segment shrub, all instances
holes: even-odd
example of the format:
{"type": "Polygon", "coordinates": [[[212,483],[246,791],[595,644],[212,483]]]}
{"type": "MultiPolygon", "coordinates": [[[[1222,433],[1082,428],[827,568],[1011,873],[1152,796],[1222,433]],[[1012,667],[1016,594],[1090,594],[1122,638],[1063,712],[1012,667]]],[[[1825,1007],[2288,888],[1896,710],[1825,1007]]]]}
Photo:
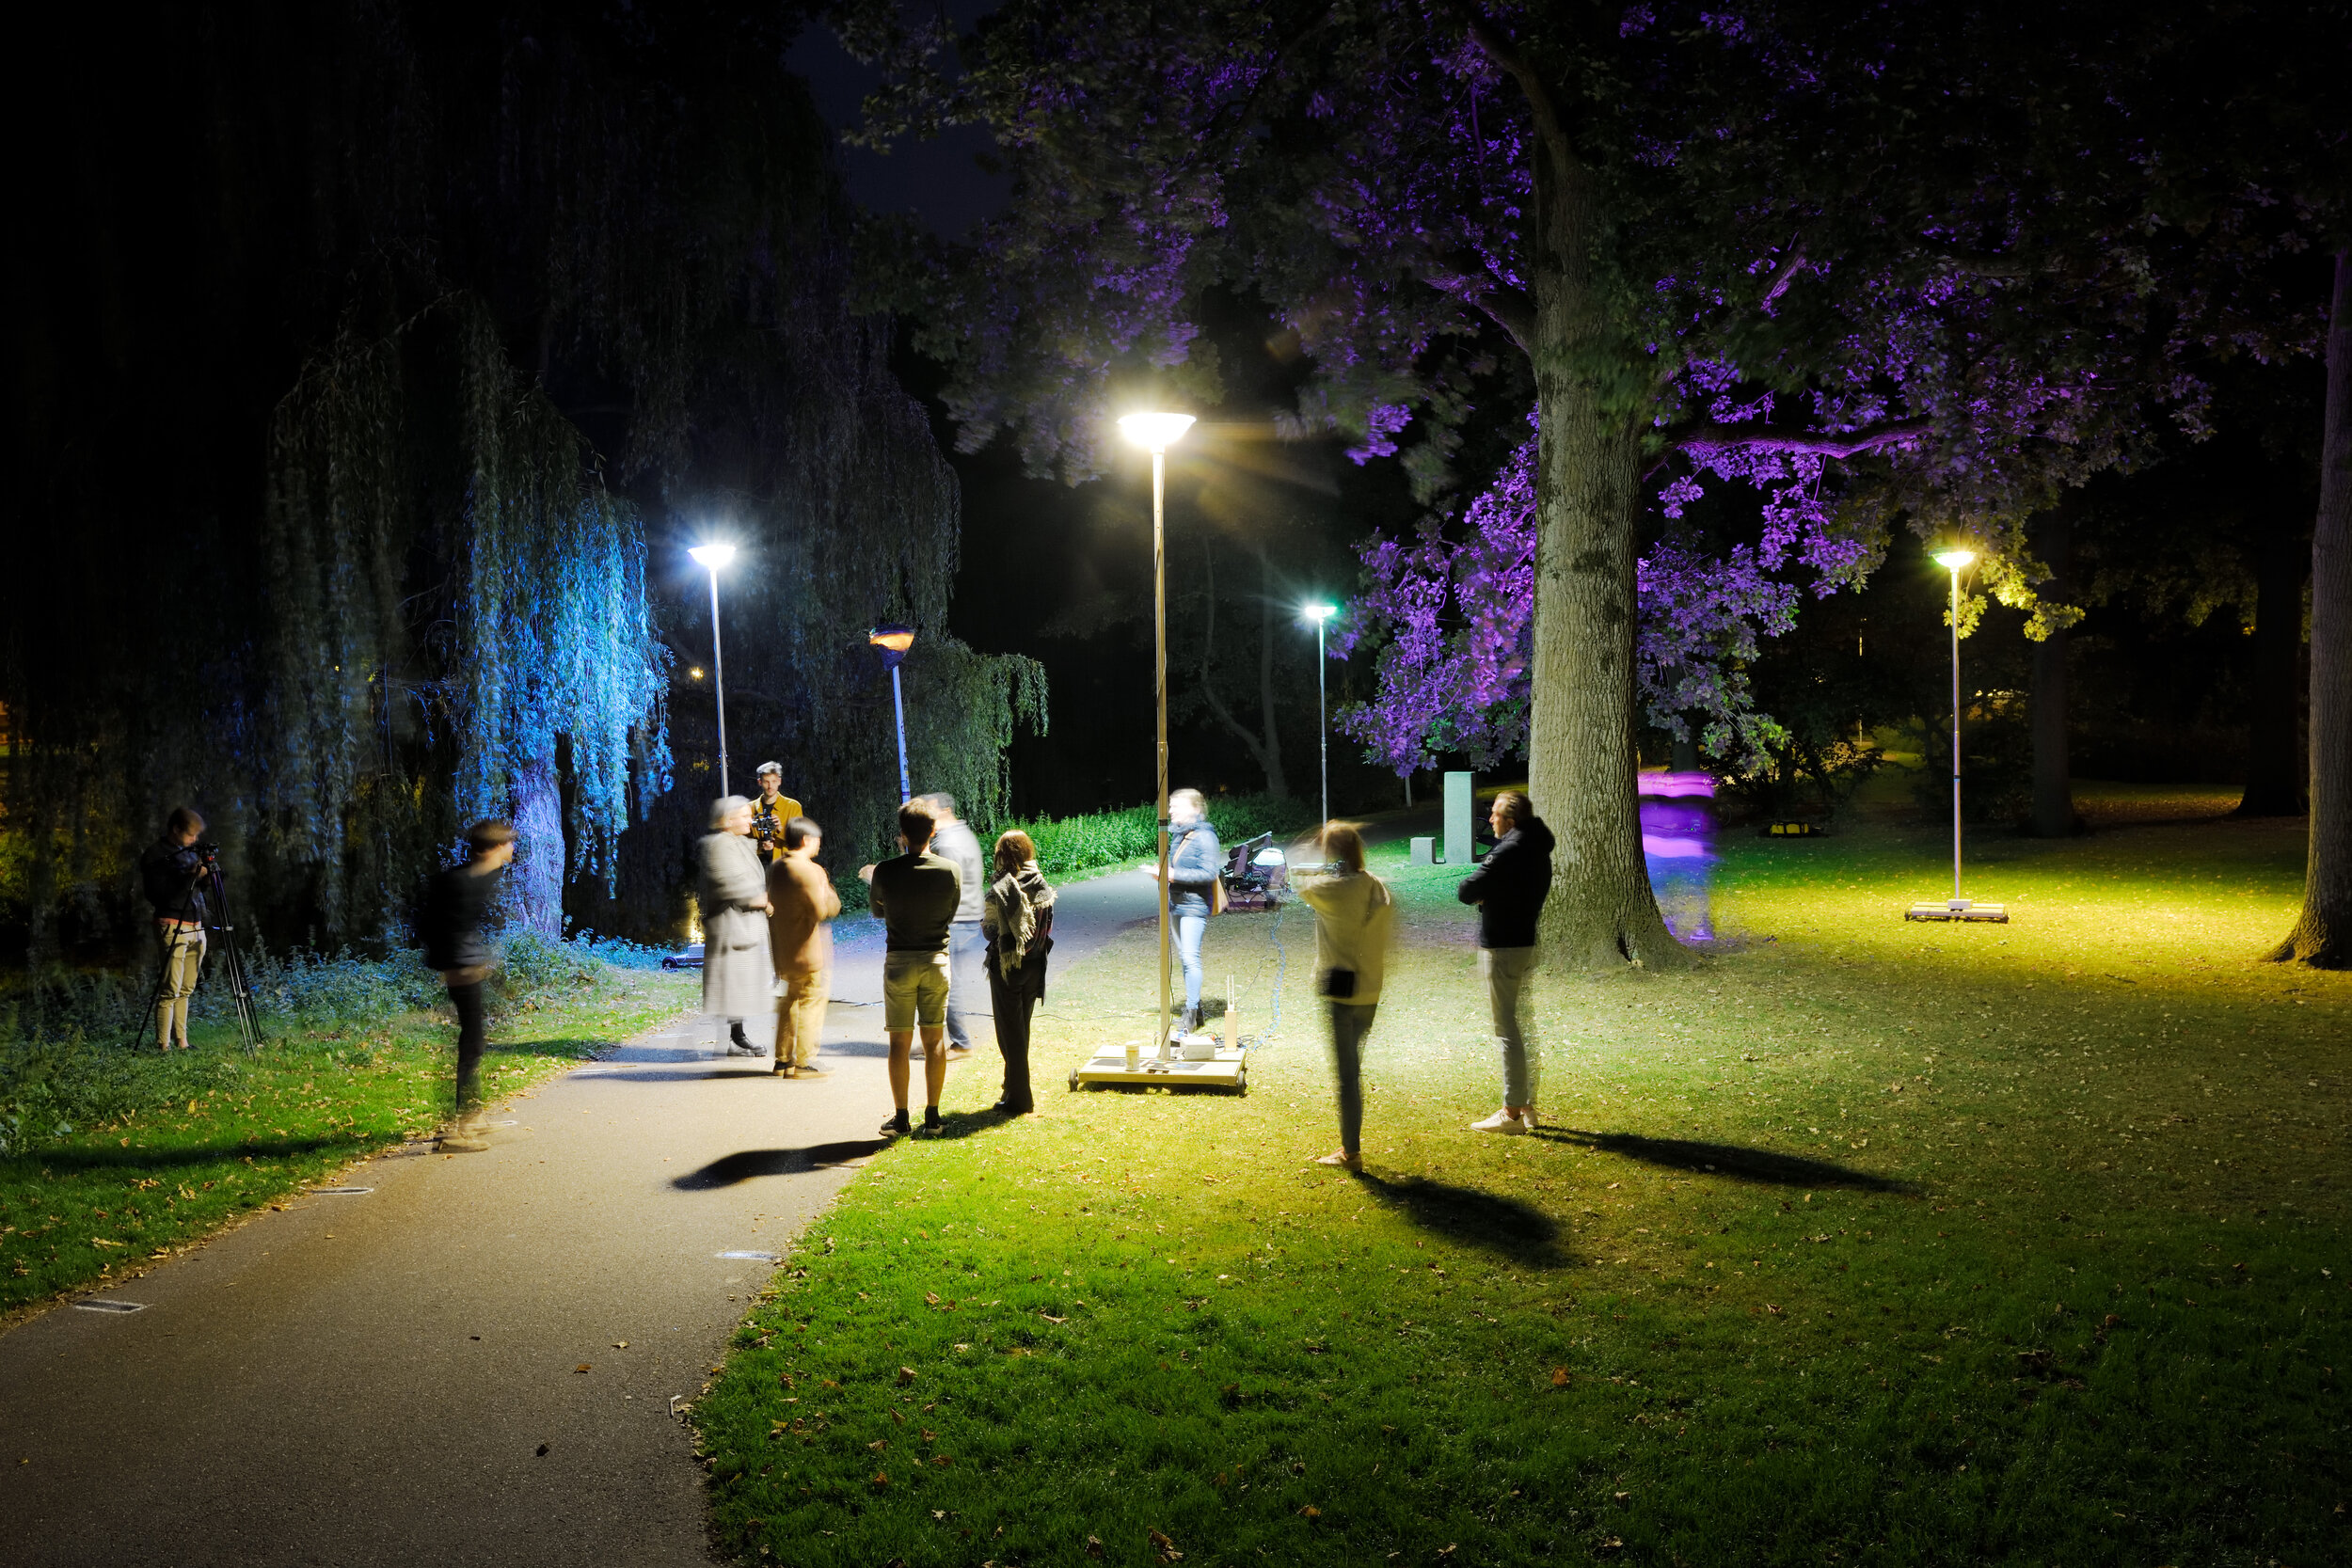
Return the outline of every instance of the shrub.
{"type": "MultiPolygon", "coordinates": [[[[1041,870],[1049,878],[1070,877],[1111,866],[1142,863],[1157,856],[1156,817],[1152,804],[1057,819],[1007,824],[1028,833],[1038,847],[1041,870]]],[[[1230,844],[1270,830],[1279,835],[1300,832],[1314,825],[1313,808],[1292,798],[1260,793],[1212,798],[1207,816],[1223,842],[1230,844]]]]}

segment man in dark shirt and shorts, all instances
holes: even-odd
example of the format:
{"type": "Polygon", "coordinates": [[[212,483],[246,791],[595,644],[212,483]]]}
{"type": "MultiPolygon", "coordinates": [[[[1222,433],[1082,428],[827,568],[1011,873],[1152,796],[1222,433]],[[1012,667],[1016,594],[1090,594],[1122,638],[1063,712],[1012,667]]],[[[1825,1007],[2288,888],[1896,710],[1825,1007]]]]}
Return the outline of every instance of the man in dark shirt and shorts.
{"type": "Polygon", "coordinates": [[[908,1104],[913,1037],[919,1025],[924,1039],[927,1100],[924,1126],[935,1130],[942,1125],[938,1105],[946,1077],[947,1054],[942,1047],[950,978],[949,932],[962,897],[962,875],[953,863],[930,852],[936,819],[928,805],[916,800],[900,806],[898,820],[906,854],[861,870],[870,883],[869,908],[886,927],[883,990],[890,1078],[897,1110],[881,1129],[886,1136],[911,1132],[908,1104]]]}

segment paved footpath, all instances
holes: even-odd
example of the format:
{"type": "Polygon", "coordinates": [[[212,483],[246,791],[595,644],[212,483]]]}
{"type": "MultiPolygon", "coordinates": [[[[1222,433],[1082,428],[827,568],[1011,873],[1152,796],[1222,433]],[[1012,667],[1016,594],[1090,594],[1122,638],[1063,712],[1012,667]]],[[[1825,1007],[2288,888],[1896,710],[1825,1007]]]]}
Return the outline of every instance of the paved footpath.
{"type": "MultiPolygon", "coordinates": [[[[889,1105],[879,1004],[880,955],[869,932],[837,960],[822,1081],[777,1081],[762,1062],[716,1056],[707,1021],[654,1033],[514,1101],[488,1153],[443,1157],[420,1147],[367,1162],[344,1178],[365,1196],[304,1196],[94,1299],[141,1303],[135,1314],[59,1307],[0,1337],[0,1565],[179,1568],[394,1564],[709,1564],[701,1475],[672,1401],[696,1394],[772,1265],[726,1253],[780,1254],[880,1145],[875,1130],[889,1105]]],[[[1067,966],[1152,910],[1149,879],[1130,874],[1073,885],[1057,913],[1056,963],[1067,966]]],[[[992,1071],[993,1038],[982,1017],[974,1059],[958,1073],[992,1071]]]]}

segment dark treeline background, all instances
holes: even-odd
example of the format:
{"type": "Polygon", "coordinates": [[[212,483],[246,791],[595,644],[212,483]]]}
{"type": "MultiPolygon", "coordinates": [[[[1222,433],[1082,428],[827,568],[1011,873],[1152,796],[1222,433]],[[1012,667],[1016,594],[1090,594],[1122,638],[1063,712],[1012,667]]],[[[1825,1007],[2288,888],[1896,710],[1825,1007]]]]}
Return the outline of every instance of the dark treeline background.
{"type": "Polygon", "coordinates": [[[525,833],[515,915],[548,933],[573,925],[666,939],[683,924],[686,851],[714,794],[706,586],[683,546],[717,535],[746,552],[723,581],[735,787],[772,754],[847,862],[879,846],[895,792],[887,685],[863,633],[886,617],[919,628],[908,683],[918,774],[992,816],[1003,808],[1002,748],[1019,719],[1044,721],[1037,667],[972,654],[946,632],[960,528],[957,480],[889,367],[890,324],[849,310],[848,217],[826,132],[783,55],[804,18],[793,6],[328,3],[193,6],[56,21],[13,104],[23,176],[8,259],[8,606],[0,676],[8,751],[0,936],[38,956],[108,950],[135,927],[131,862],[178,801],[204,812],[261,928],[276,942],[376,945],[401,942],[418,888],[473,814],[512,814],[525,833]]]}
{"type": "MultiPolygon", "coordinates": [[[[836,138],[787,59],[816,7],[334,1],[192,7],[57,24],[12,109],[23,173],[7,318],[8,613],[0,619],[0,948],[41,957],[118,955],[137,923],[131,863],[175,802],[204,811],[262,929],[275,944],[398,944],[422,881],[472,815],[512,814],[526,832],[514,913],[531,926],[672,940],[685,924],[689,849],[716,787],[707,584],[685,546],[724,536],[744,551],[722,580],[734,787],[774,755],[843,869],[884,847],[896,786],[888,682],[864,638],[883,618],[919,628],[906,679],[915,788],[951,788],[981,823],[1133,804],[1152,791],[1149,460],[1076,489],[1025,477],[1006,443],[956,454],[932,367],[887,318],[858,314],[836,138]]],[[[2049,646],[2026,641],[2022,613],[1994,607],[1966,644],[1973,814],[2030,822],[2039,776],[2248,783],[2249,812],[2301,809],[2303,645],[2319,372],[2296,362],[2233,371],[2206,442],[2177,439],[2045,516],[2037,540],[2085,620],[2049,646]],[[2062,746],[2032,732],[2064,689],[2062,746]]],[[[1348,600],[1365,539],[1409,529],[1422,510],[1396,459],[1352,464],[1335,439],[1278,440],[1302,373],[1295,342],[1251,299],[1219,298],[1205,313],[1219,390],[1170,463],[1168,548],[1175,773],[1204,788],[1316,796],[1316,664],[1302,603],[1348,600]]],[[[1906,725],[1936,757],[1946,685],[1942,573],[1900,529],[1867,590],[1814,601],[1754,670],[1758,699],[1791,733],[1759,803],[1817,806],[1852,783],[1855,736],[1906,725]]],[[[1524,432],[1526,388],[1498,382],[1466,416],[1449,507],[1477,490],[1524,432]]],[[[1330,748],[1336,810],[1401,804],[1406,786],[1342,736],[1330,748]]],[[[1332,710],[1373,694],[1370,650],[1326,665],[1332,710]]],[[[1754,531],[1728,494],[1708,520],[1720,544],[1754,531]]]]}

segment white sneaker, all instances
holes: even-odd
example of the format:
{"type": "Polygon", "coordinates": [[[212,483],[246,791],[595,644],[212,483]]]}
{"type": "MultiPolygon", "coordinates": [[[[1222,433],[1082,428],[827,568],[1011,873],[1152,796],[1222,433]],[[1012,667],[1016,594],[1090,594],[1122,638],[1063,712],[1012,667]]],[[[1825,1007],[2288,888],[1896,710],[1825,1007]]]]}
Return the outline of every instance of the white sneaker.
{"type": "Polygon", "coordinates": [[[1520,1117],[1526,1130],[1531,1132],[1537,1128],[1537,1113],[1535,1108],[1531,1105],[1521,1109],[1520,1117]]]}
{"type": "Polygon", "coordinates": [[[1474,1131],[1510,1134],[1525,1134],[1529,1130],[1529,1124],[1506,1109],[1500,1109],[1487,1117],[1470,1124],[1470,1129],[1474,1131]]]}

